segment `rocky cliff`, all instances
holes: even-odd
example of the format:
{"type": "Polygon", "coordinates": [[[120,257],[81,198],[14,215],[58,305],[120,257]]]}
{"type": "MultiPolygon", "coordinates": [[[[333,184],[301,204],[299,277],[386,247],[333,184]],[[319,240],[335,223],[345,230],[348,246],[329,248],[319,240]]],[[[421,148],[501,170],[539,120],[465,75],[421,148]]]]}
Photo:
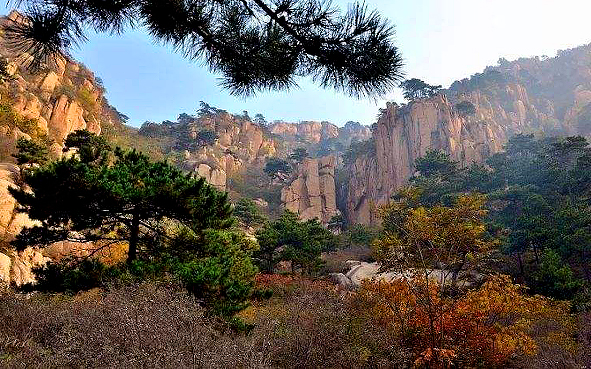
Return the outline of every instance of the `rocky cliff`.
{"type": "Polygon", "coordinates": [[[462,165],[483,161],[492,154],[501,150],[508,137],[517,133],[571,134],[591,134],[591,44],[576,49],[559,52],[555,58],[520,59],[514,62],[500,61],[498,66],[487,68],[483,73],[455,83],[436,97],[415,101],[403,106],[389,104],[382,112],[369,144],[372,149],[355,155],[344,170],[348,174],[347,187],[343,192],[344,209],[350,222],[368,224],[376,221],[374,207],[384,203],[404,185],[413,173],[414,161],[429,149],[443,150],[462,165]],[[457,108],[457,103],[468,101],[476,108],[474,114],[465,114],[457,108]]]}
{"type": "MultiPolygon", "coordinates": [[[[8,48],[0,38],[0,55],[7,63],[6,69],[10,77],[0,85],[0,97],[3,108],[0,123],[0,146],[2,150],[0,161],[11,158],[6,154],[14,149],[14,143],[18,137],[39,138],[46,135],[48,140],[52,140],[51,151],[56,156],[60,155],[63,142],[68,133],[80,129],[86,129],[99,135],[103,125],[113,125],[119,122],[118,114],[103,97],[104,89],[100,81],[94,74],[79,63],[67,58],[59,58],[40,70],[31,71],[29,67],[32,57],[25,53],[15,53],[8,48]]],[[[9,16],[0,19],[0,28],[15,22],[23,21],[18,12],[12,12],[9,16]]]]}
{"type": "Polygon", "coordinates": [[[301,219],[307,220],[316,218],[326,224],[334,216],[340,214],[336,203],[335,170],[336,160],[334,156],[329,156],[316,159],[306,159],[300,164],[295,177],[291,182],[282,189],[281,194],[281,199],[287,209],[298,214],[301,219]]]}

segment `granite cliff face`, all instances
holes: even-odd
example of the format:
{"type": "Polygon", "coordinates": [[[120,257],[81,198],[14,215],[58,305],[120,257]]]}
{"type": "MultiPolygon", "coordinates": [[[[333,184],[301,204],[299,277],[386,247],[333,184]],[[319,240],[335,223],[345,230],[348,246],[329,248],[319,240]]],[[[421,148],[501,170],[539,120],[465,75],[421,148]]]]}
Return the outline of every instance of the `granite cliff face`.
{"type": "Polygon", "coordinates": [[[383,110],[369,143],[372,149],[355,156],[344,170],[348,174],[347,187],[342,193],[345,212],[350,222],[369,224],[377,221],[374,210],[375,206],[383,204],[405,184],[413,173],[414,161],[429,149],[443,150],[462,165],[483,161],[492,154],[501,150],[508,138],[517,133],[536,133],[569,135],[578,134],[587,135],[591,133],[591,44],[571,50],[561,51],[556,58],[544,58],[520,59],[514,62],[500,61],[499,66],[486,68],[485,72],[455,83],[436,97],[412,102],[404,106],[390,104],[383,110]],[[475,114],[465,115],[458,111],[456,104],[466,100],[475,106],[475,114]]]}
{"type": "Polygon", "coordinates": [[[150,138],[168,138],[168,147],[162,147],[164,151],[181,153],[181,157],[177,163],[183,170],[197,174],[222,191],[228,190],[228,181],[231,176],[245,170],[250,167],[259,167],[263,166],[267,158],[277,154],[276,143],[262,127],[243,117],[235,115],[217,109],[215,113],[209,113],[198,116],[183,115],[175,122],[166,121],[159,124],[147,122],[139,130],[140,135],[150,138]]]}
{"type": "Polygon", "coordinates": [[[347,122],[343,127],[339,127],[329,122],[321,122],[306,121],[298,123],[277,122],[270,125],[270,132],[281,137],[285,140],[290,141],[299,141],[300,144],[308,145],[319,144],[333,140],[337,140],[345,145],[349,145],[353,141],[362,141],[371,138],[371,132],[369,128],[356,122],[347,122]]]}
{"type": "Polygon", "coordinates": [[[338,137],[339,134],[337,126],[328,122],[321,122],[305,121],[298,123],[290,123],[282,122],[274,123],[271,127],[271,131],[272,133],[283,137],[296,136],[300,137],[303,141],[313,143],[319,143],[320,141],[338,137]]]}
{"type": "MultiPolygon", "coordinates": [[[[118,113],[103,98],[104,89],[93,73],[80,64],[70,59],[60,58],[40,71],[30,71],[29,67],[32,57],[25,53],[15,53],[5,47],[0,38],[0,56],[6,60],[8,64],[6,69],[11,76],[9,80],[0,85],[0,97],[3,105],[11,107],[14,112],[23,119],[18,121],[7,119],[0,122],[0,143],[3,155],[2,160],[9,158],[5,153],[13,151],[15,140],[21,137],[29,138],[46,134],[52,141],[51,150],[54,156],[60,156],[64,138],[70,133],[79,129],[86,129],[100,135],[103,125],[113,125],[119,123],[118,113]]],[[[4,27],[12,23],[22,21],[20,14],[14,11],[8,17],[0,18],[0,27],[4,27]]]]}
{"type": "Polygon", "coordinates": [[[191,128],[190,137],[196,140],[199,130],[208,130],[216,133],[220,138],[212,145],[204,145],[193,151],[185,150],[184,154],[183,169],[195,172],[222,191],[227,190],[227,181],[229,177],[249,166],[263,166],[266,158],[276,153],[275,141],[264,136],[262,128],[247,120],[240,120],[228,113],[224,113],[219,116],[203,118],[191,128]]]}
{"type": "Polygon", "coordinates": [[[302,220],[307,220],[316,218],[325,224],[328,223],[333,216],[340,214],[336,203],[335,172],[336,159],[333,155],[316,159],[305,159],[299,166],[298,170],[294,179],[281,190],[281,199],[287,209],[298,214],[302,220]]]}

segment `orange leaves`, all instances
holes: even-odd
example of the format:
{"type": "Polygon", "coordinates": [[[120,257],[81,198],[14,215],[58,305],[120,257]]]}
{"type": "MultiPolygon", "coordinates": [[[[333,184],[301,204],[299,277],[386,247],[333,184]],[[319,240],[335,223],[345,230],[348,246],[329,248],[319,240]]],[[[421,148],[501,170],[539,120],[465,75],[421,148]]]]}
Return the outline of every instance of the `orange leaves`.
{"type": "Polygon", "coordinates": [[[535,355],[537,345],[536,340],[551,339],[568,339],[568,332],[573,328],[568,303],[557,302],[538,296],[525,295],[522,287],[513,283],[507,276],[496,276],[491,278],[479,288],[456,299],[442,297],[436,284],[420,278],[400,279],[389,282],[364,282],[359,292],[354,298],[354,306],[358,313],[380,325],[398,334],[415,354],[415,365],[444,368],[454,365],[465,366],[501,366],[515,355],[535,355]],[[539,330],[542,325],[546,330],[539,330]]]}

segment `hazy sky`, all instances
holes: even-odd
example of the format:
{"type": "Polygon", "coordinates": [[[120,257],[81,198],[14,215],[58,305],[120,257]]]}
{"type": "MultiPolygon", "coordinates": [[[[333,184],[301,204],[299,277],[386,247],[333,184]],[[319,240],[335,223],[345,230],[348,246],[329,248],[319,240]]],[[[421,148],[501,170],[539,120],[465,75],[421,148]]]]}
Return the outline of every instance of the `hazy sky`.
{"type": "MultiPolygon", "coordinates": [[[[406,77],[418,77],[432,84],[442,84],[445,88],[454,81],[481,71],[485,66],[495,64],[500,56],[511,60],[523,56],[554,55],[556,50],[569,48],[591,42],[591,30],[588,19],[591,12],[591,1],[585,0],[365,0],[370,8],[377,9],[397,27],[396,42],[405,60],[406,77]]],[[[195,113],[200,99],[231,112],[248,110],[251,115],[261,112],[268,120],[282,119],[287,121],[310,120],[328,120],[340,126],[351,119],[366,124],[373,123],[379,108],[385,105],[385,101],[357,100],[331,90],[323,90],[304,80],[297,91],[267,93],[247,99],[233,97],[219,87],[215,76],[198,62],[188,61],[164,46],[154,44],[144,32],[136,30],[117,37],[102,35],[90,35],[88,42],[72,53],[75,58],[85,64],[103,79],[110,103],[129,116],[131,125],[139,125],[145,121],[175,120],[180,112],[195,113]]],[[[394,91],[386,100],[400,100],[399,92],[394,91]]],[[[336,0],[334,2],[345,7],[352,1],[336,0]]],[[[4,14],[8,11],[4,6],[0,6],[4,14]]]]}

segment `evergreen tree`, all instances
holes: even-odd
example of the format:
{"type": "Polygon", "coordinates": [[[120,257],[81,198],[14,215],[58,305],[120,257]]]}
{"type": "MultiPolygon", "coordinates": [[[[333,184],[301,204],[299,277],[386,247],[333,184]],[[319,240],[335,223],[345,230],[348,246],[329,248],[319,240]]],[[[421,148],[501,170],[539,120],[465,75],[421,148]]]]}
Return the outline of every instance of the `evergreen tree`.
{"type": "Polygon", "coordinates": [[[428,98],[434,96],[438,94],[442,87],[441,85],[430,85],[421,80],[416,78],[412,78],[404,81],[399,85],[403,90],[403,95],[406,100],[412,101],[417,99],[428,98]]]}
{"type": "Polygon", "coordinates": [[[296,85],[295,76],[310,75],[319,85],[347,92],[355,96],[382,95],[390,91],[401,77],[402,61],[398,50],[393,44],[394,28],[375,11],[369,12],[363,4],[351,5],[345,14],[340,14],[330,2],[321,0],[287,0],[283,1],[263,0],[119,0],[115,1],[81,0],[11,0],[15,5],[25,7],[26,22],[14,22],[5,28],[5,38],[16,52],[26,52],[34,56],[31,67],[39,67],[56,56],[64,54],[73,46],[85,41],[85,31],[91,30],[118,34],[127,28],[146,27],[155,40],[171,45],[190,59],[203,59],[212,71],[223,75],[223,85],[233,93],[247,95],[266,90],[284,90],[296,85]]]}
{"type": "Polygon", "coordinates": [[[21,167],[28,166],[35,164],[40,165],[44,164],[47,160],[48,151],[46,146],[37,142],[23,138],[19,138],[17,141],[16,147],[18,151],[17,153],[12,155],[17,160],[17,164],[21,167]]]}
{"type": "Polygon", "coordinates": [[[253,200],[246,198],[241,198],[235,205],[233,214],[245,225],[251,227],[255,226],[260,225],[265,221],[265,218],[253,200]]]}
{"type": "MultiPolygon", "coordinates": [[[[86,144],[81,144],[79,148],[80,156],[56,161],[25,173],[24,180],[31,190],[9,189],[19,204],[19,210],[27,213],[31,219],[38,221],[40,225],[25,227],[12,243],[21,250],[28,246],[45,246],[58,241],[86,242],[93,241],[102,246],[123,241],[129,243],[128,262],[135,260],[139,253],[151,251],[156,239],[169,237],[165,225],[172,223],[190,229],[198,239],[205,229],[226,229],[232,224],[231,207],[227,200],[227,195],[219,192],[201,178],[197,179],[183,173],[166,162],[151,162],[147,156],[135,151],[115,150],[114,162],[109,164],[102,160],[96,161],[96,150],[88,149],[86,144]]],[[[67,142],[77,141],[82,136],[93,142],[98,142],[92,135],[76,133],[68,137],[67,142]]]]}
{"type": "Polygon", "coordinates": [[[286,210],[279,219],[266,225],[256,233],[260,249],[253,254],[260,262],[261,268],[271,274],[277,263],[283,260],[291,262],[293,271],[299,267],[304,273],[311,274],[322,264],[320,257],[322,252],[334,250],[336,243],[335,236],[316,220],[301,221],[295,213],[286,210]]]}
{"type": "Polygon", "coordinates": [[[293,151],[289,158],[294,161],[294,162],[299,163],[303,162],[304,159],[309,157],[309,155],[307,149],[305,148],[300,147],[293,150],[293,151]]]}
{"type": "Polygon", "coordinates": [[[273,178],[280,176],[285,176],[291,173],[292,169],[288,162],[284,160],[279,158],[272,157],[268,159],[264,169],[264,172],[268,175],[273,178]]]}

